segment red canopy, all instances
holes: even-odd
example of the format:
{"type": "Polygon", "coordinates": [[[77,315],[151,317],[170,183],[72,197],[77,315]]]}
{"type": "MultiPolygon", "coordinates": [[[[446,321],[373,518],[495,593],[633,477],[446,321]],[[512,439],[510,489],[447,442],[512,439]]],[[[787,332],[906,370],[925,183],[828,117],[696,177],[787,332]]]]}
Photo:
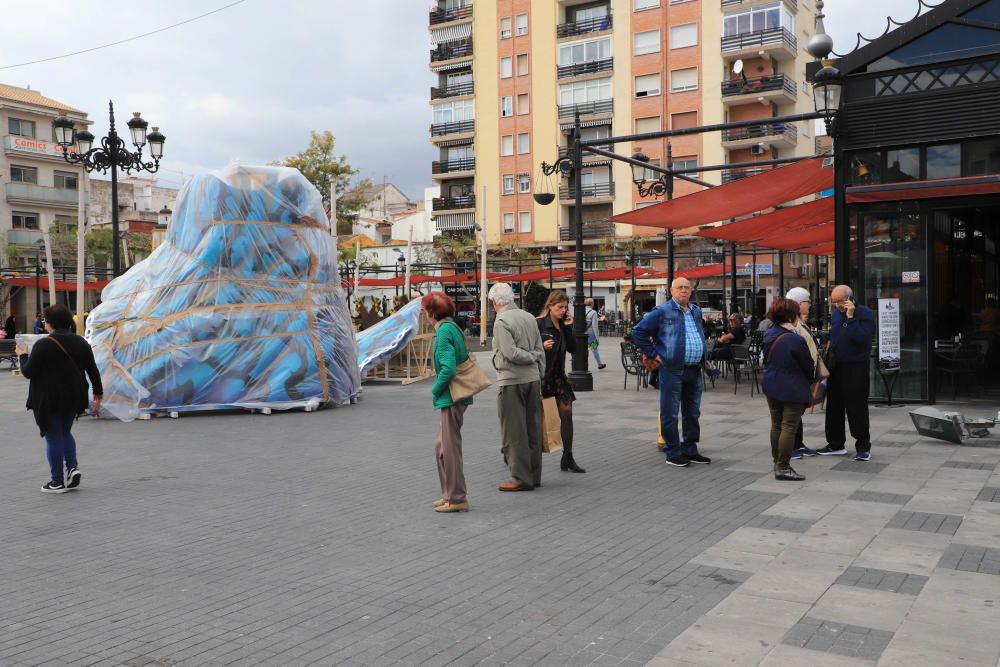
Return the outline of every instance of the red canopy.
{"type": "Polygon", "coordinates": [[[745,178],[717,187],[711,188],[678,198],[611,217],[609,221],[635,225],[673,229],[697,226],[746,215],[762,210],[833,187],[833,169],[823,167],[823,156],[818,156],[745,178]]]}
{"type": "Polygon", "coordinates": [[[835,224],[827,223],[816,227],[791,233],[783,233],[759,240],[754,245],[768,248],[784,250],[796,250],[816,245],[829,243],[834,241],[834,232],[835,224]]]}
{"type": "Polygon", "coordinates": [[[834,201],[832,197],[826,197],[796,206],[780,209],[771,213],[726,224],[698,232],[698,236],[737,242],[749,242],[776,235],[779,232],[789,232],[831,222],[834,218],[834,201]]]}
{"type": "Polygon", "coordinates": [[[821,256],[835,256],[835,242],[830,242],[808,248],[800,249],[799,252],[806,254],[821,256]]]}
{"type": "Polygon", "coordinates": [[[685,270],[675,272],[675,277],[683,277],[692,280],[725,275],[726,271],[724,264],[720,263],[717,264],[705,265],[685,270]]]}
{"type": "MultiPolygon", "coordinates": [[[[48,290],[48,278],[44,275],[36,279],[35,277],[6,277],[0,278],[0,282],[13,286],[32,287],[38,287],[43,290],[48,290]]],[[[55,289],[59,292],[75,292],[77,286],[75,281],[61,280],[56,279],[55,282],[55,289]]],[[[108,283],[108,281],[84,281],[84,291],[98,291],[104,288],[108,283]]]]}
{"type": "MultiPolygon", "coordinates": [[[[530,281],[547,280],[550,276],[550,271],[547,269],[524,272],[519,274],[503,275],[496,278],[496,282],[511,282],[530,281]]],[[[575,271],[572,269],[559,268],[561,269],[553,269],[551,273],[552,280],[558,280],[575,275],[575,271]]]]}
{"type": "MultiPolygon", "coordinates": [[[[631,278],[631,269],[627,267],[615,268],[588,272],[584,274],[584,280],[588,281],[595,280],[610,280],[631,278]]],[[[650,269],[638,267],[634,270],[636,278],[651,277],[655,277],[656,272],[650,269]]]]}

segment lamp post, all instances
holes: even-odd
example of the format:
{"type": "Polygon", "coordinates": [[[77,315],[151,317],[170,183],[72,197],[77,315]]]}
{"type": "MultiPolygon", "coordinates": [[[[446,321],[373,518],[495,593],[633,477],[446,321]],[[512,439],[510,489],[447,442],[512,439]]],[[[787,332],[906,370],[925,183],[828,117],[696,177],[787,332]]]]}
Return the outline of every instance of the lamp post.
{"type": "MultiPolygon", "coordinates": [[[[658,179],[647,184],[646,169],[632,162],[633,181],[641,198],[652,195],[657,197],[664,196],[668,202],[673,199],[674,185],[672,147],[671,143],[667,142],[667,148],[666,167],[669,173],[661,174],[658,179]]],[[[674,274],[674,234],[673,229],[668,229],[666,236],[667,278],[668,287],[672,285],[674,274]]],[[[631,156],[632,160],[644,163],[649,163],[650,159],[637,148],[637,152],[631,156]]]]}
{"type": "Polygon", "coordinates": [[[113,103],[109,101],[109,134],[100,140],[101,147],[93,147],[95,136],[86,130],[76,131],[72,120],[62,114],[53,124],[57,143],[62,149],[64,160],[71,164],[80,164],[86,172],[98,171],[102,173],[111,172],[112,194],[112,235],[114,242],[112,250],[112,271],[114,278],[121,274],[121,268],[118,199],[117,185],[119,168],[129,174],[133,171],[154,173],[158,171],[163,152],[165,137],[156,126],[147,134],[148,124],[137,111],[127,123],[132,141],[137,150],[133,152],[127,149],[126,143],[117,133],[115,128],[113,103]],[[151,161],[143,160],[143,148],[148,143],[151,161]],[[74,144],[78,152],[72,153],[68,150],[74,144]]]}

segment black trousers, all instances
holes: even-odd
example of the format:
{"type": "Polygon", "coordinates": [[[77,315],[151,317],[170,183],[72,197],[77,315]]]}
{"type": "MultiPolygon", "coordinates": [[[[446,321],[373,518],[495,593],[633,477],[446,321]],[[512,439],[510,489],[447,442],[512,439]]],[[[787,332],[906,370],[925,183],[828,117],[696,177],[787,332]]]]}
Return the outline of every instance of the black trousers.
{"type": "Polygon", "coordinates": [[[846,440],[844,421],[845,411],[851,434],[856,442],[857,452],[868,452],[871,448],[868,405],[869,391],[869,369],[867,364],[840,365],[831,374],[828,380],[828,391],[826,400],[825,433],[828,446],[834,449],[844,449],[846,440]]]}

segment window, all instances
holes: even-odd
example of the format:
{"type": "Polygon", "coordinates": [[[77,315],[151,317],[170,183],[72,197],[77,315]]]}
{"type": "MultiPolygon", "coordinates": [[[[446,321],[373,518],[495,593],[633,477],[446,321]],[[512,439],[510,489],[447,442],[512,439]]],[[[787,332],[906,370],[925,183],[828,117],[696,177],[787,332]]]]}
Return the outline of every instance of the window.
{"type": "Polygon", "coordinates": [[[531,212],[518,212],[518,231],[521,233],[531,233],[531,212]]]}
{"type": "Polygon", "coordinates": [[[571,7],[567,9],[567,22],[572,23],[598,19],[609,16],[610,10],[610,5],[601,3],[596,5],[580,7],[571,7]]]}
{"type": "Polygon", "coordinates": [[[783,28],[793,34],[795,33],[794,20],[792,15],[782,3],[776,3],[771,5],[754,8],[740,13],[728,14],[724,17],[724,37],[727,37],[783,28]]]}
{"type": "Polygon", "coordinates": [[[61,189],[74,190],[78,190],[78,177],[77,173],[56,171],[54,173],[54,186],[61,189]]]}
{"type": "Polygon", "coordinates": [[[671,73],[671,92],[677,92],[695,90],[698,88],[698,71],[696,67],[674,70],[671,73]]]}
{"type": "MultiPolygon", "coordinates": [[[[693,169],[698,167],[698,159],[694,155],[689,157],[681,157],[673,159],[673,168],[677,170],[686,169],[693,169]]],[[[690,172],[689,175],[696,175],[698,172],[690,172]]]]}
{"type": "MultiPolygon", "coordinates": [[[[651,169],[644,169],[643,176],[646,181],[655,181],[659,179],[662,173],[651,169]]],[[[660,166],[661,162],[659,158],[652,158],[649,160],[649,164],[656,167],[660,166]]]]}
{"type": "Polygon", "coordinates": [[[530,193],[531,189],[530,180],[530,175],[527,173],[520,173],[517,178],[518,182],[518,193],[530,193]]]}
{"type": "Polygon", "coordinates": [[[500,100],[500,113],[501,117],[507,117],[513,115],[513,96],[502,96],[500,100]]]}
{"type": "Polygon", "coordinates": [[[689,47],[697,45],[698,41],[698,27],[696,23],[675,26],[670,28],[670,48],[675,49],[689,47]]]}
{"type": "Polygon", "coordinates": [[[514,193],[514,174],[504,174],[502,177],[502,195],[510,195],[514,193]]]}
{"type": "Polygon", "coordinates": [[[644,75],[635,77],[635,97],[637,98],[660,95],[660,73],[644,75]]]}
{"type": "Polygon", "coordinates": [[[518,154],[525,154],[530,153],[530,133],[519,133],[517,137],[517,150],[518,154]]]}
{"type": "Polygon", "coordinates": [[[671,114],[671,129],[686,129],[696,127],[698,123],[697,111],[695,111],[671,114]]]}
{"type": "Polygon", "coordinates": [[[565,66],[609,59],[612,57],[611,46],[611,41],[609,37],[594,40],[575,42],[569,44],[561,45],[559,49],[559,66],[565,66]]]}
{"type": "Polygon", "coordinates": [[[503,213],[502,220],[503,218],[503,233],[512,233],[515,231],[514,222],[514,213],[513,212],[509,213],[503,213]]]}
{"type": "Polygon", "coordinates": [[[1000,142],[996,139],[981,139],[965,145],[963,152],[963,160],[964,164],[963,175],[969,176],[1000,173],[1000,142]]]}
{"type": "Polygon", "coordinates": [[[956,144],[931,146],[926,149],[926,179],[932,179],[950,178],[961,176],[961,144],[956,144]]]}
{"type": "Polygon", "coordinates": [[[471,71],[465,72],[451,72],[446,74],[446,86],[450,87],[473,82],[473,76],[471,71]]]}
{"type": "Polygon", "coordinates": [[[446,161],[451,162],[457,162],[465,160],[470,160],[474,159],[474,149],[472,145],[467,145],[461,146],[448,147],[446,150],[446,161]]]}
{"type": "Polygon", "coordinates": [[[529,74],[529,67],[528,54],[519,54],[516,58],[516,70],[518,76],[523,76],[529,74]]]}
{"type": "MultiPolygon", "coordinates": [[[[581,129],[581,140],[589,140],[607,138],[611,136],[611,125],[600,125],[598,126],[590,127],[581,129]]],[[[611,146],[605,146],[606,149],[611,150],[611,146]]]]}
{"type": "Polygon", "coordinates": [[[529,99],[529,94],[527,93],[517,94],[517,115],[523,115],[528,114],[530,110],[529,99]]]}
{"type": "Polygon", "coordinates": [[[35,122],[9,117],[8,120],[8,134],[27,137],[35,137],[35,122]]]}
{"type": "Polygon", "coordinates": [[[38,184],[37,168],[11,165],[11,174],[10,178],[11,182],[21,183],[38,184]]]}
{"type": "Polygon", "coordinates": [[[500,18],[500,39],[506,39],[512,37],[512,21],[510,17],[500,18]]]}
{"type": "Polygon", "coordinates": [[[635,118],[635,133],[642,133],[657,132],[661,131],[661,116],[654,116],[652,117],[635,118]]]}
{"type": "Polygon", "coordinates": [[[560,85],[560,105],[564,106],[612,99],[612,86],[610,78],[605,78],[565,84],[560,85]]]}
{"type": "Polygon", "coordinates": [[[510,156],[514,154],[513,143],[513,135],[503,135],[501,138],[501,156],[510,156]]]}
{"type": "Polygon", "coordinates": [[[634,56],[651,53],[655,53],[660,51],[660,32],[658,29],[649,31],[634,33],[634,56]]]}
{"type": "Polygon", "coordinates": [[[28,229],[35,230],[39,229],[39,221],[38,214],[34,213],[15,212],[12,213],[12,227],[15,229],[28,229]]]}
{"type": "Polygon", "coordinates": [[[660,6],[660,0],[634,0],[634,10],[637,11],[645,9],[656,8],[660,6]]]}
{"type": "Polygon", "coordinates": [[[432,105],[433,121],[434,124],[440,124],[465,121],[474,119],[474,115],[473,100],[461,100],[432,105]]]}
{"type": "Polygon", "coordinates": [[[517,36],[524,36],[528,34],[528,14],[520,14],[516,16],[516,32],[517,36]]]}
{"type": "Polygon", "coordinates": [[[511,57],[504,57],[500,59],[500,78],[510,78],[513,74],[513,62],[511,57]]]}

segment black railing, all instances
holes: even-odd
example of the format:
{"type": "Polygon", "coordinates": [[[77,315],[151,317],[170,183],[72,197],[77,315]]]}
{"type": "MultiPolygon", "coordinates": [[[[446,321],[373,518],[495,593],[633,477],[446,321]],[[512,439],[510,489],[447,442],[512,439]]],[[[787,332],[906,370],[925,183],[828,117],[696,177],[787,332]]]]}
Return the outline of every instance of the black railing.
{"type": "Polygon", "coordinates": [[[585,115],[607,113],[613,113],[614,101],[611,99],[594,102],[566,105],[562,105],[558,107],[558,113],[559,117],[572,117],[578,111],[581,116],[585,115]]]}
{"type": "Polygon", "coordinates": [[[797,130],[793,123],[767,123],[763,124],[739,128],[722,130],[722,141],[735,141],[751,139],[758,139],[770,137],[783,137],[795,142],[797,135],[797,130]]]}
{"type": "MultiPolygon", "coordinates": [[[[602,197],[609,197],[614,195],[614,182],[602,182],[600,183],[587,184],[581,186],[581,191],[583,199],[602,197]]],[[[560,186],[560,199],[575,199],[575,191],[569,186],[560,186]]]]}
{"type": "MultiPolygon", "coordinates": [[[[583,222],[582,238],[587,239],[604,238],[613,237],[615,233],[615,227],[613,223],[603,220],[599,221],[583,222]]],[[[571,226],[560,227],[560,241],[566,241],[576,239],[571,226]]]]}
{"type": "Polygon", "coordinates": [[[470,209],[475,208],[476,202],[476,196],[471,194],[466,196],[443,198],[434,198],[432,204],[434,211],[445,210],[470,209]]]}
{"type": "Polygon", "coordinates": [[[556,25],[557,37],[566,37],[594,32],[609,30],[613,27],[612,14],[604,16],[556,25]]]}
{"type": "Polygon", "coordinates": [[[738,51],[753,48],[776,45],[785,45],[793,51],[797,49],[797,40],[791,32],[783,28],[776,28],[765,30],[722,37],[721,44],[722,51],[738,51]]]}
{"type": "Polygon", "coordinates": [[[432,174],[438,174],[454,172],[470,171],[475,169],[475,158],[466,158],[462,159],[445,161],[436,161],[432,162],[432,174]]]}
{"type": "Polygon", "coordinates": [[[458,7],[450,9],[435,9],[430,11],[429,16],[429,23],[432,25],[451,21],[472,18],[473,5],[458,7]]]}
{"type": "Polygon", "coordinates": [[[766,168],[744,168],[746,169],[730,170],[724,170],[722,174],[722,183],[725,184],[762,173],[769,170],[766,168]]]}
{"type": "MultiPolygon", "coordinates": [[[[733,6],[737,6],[742,4],[750,2],[752,0],[721,0],[721,6],[724,8],[733,6]]],[[[797,11],[798,5],[796,0],[783,0],[793,11],[797,11]]]]}
{"type": "Polygon", "coordinates": [[[431,125],[430,129],[432,136],[437,136],[455,133],[465,133],[474,131],[474,120],[458,121],[459,122],[444,123],[431,125]]]}
{"type": "Polygon", "coordinates": [[[442,61],[473,55],[473,41],[470,37],[463,40],[442,43],[437,48],[430,51],[430,58],[431,62],[442,61]]]}
{"type": "MultiPolygon", "coordinates": [[[[603,156],[595,155],[584,151],[583,158],[584,161],[596,159],[602,159],[600,160],[608,159],[603,156]]],[[[569,147],[558,147],[558,158],[569,158],[569,147]]],[[[593,145],[594,148],[610,151],[614,150],[614,146],[611,144],[601,144],[599,145],[593,145]]]]}
{"type": "Polygon", "coordinates": [[[431,87],[430,92],[431,99],[438,99],[457,96],[472,95],[474,92],[474,82],[467,82],[469,83],[456,84],[449,86],[435,87],[431,87]]]}
{"type": "Polygon", "coordinates": [[[563,78],[608,71],[613,70],[613,58],[562,66],[557,66],[557,78],[563,78]]]}
{"type": "Polygon", "coordinates": [[[752,94],[769,91],[782,90],[792,96],[797,95],[797,87],[795,81],[790,77],[784,74],[774,74],[751,79],[724,81],[721,85],[722,97],[752,94]]]}

